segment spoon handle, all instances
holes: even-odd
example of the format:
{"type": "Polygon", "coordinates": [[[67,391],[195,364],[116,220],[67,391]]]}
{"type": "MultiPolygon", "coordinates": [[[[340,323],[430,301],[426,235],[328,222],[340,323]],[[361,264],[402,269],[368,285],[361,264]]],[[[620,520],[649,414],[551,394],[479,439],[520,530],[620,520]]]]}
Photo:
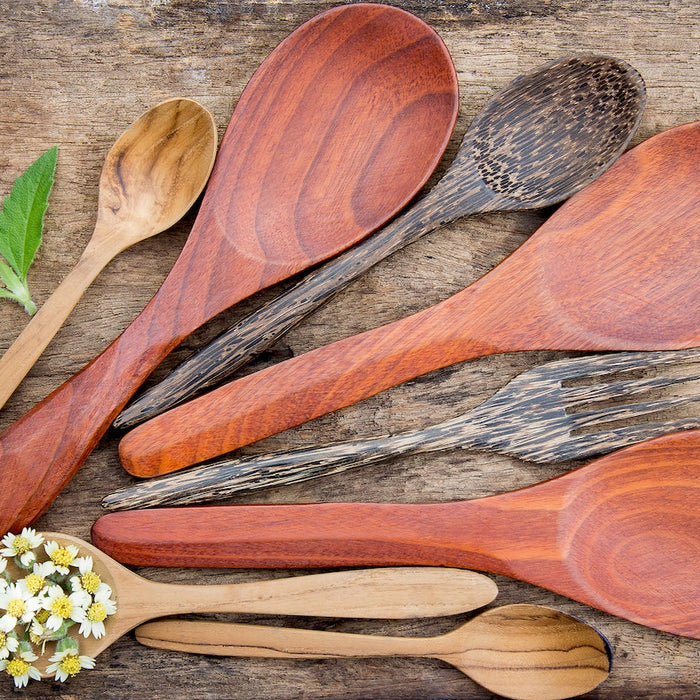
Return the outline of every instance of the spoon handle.
{"type": "Polygon", "coordinates": [[[111,240],[105,236],[105,241],[98,246],[88,246],[73,269],[69,272],[52,294],[42,305],[13,343],[0,359],[0,409],[5,404],[56,334],[87,289],[107,263],[122,250],[123,246],[116,249],[106,244],[111,240]]]}
{"type": "Polygon", "coordinates": [[[383,656],[428,656],[432,641],[441,641],[441,637],[394,637],[345,633],[259,625],[171,619],[147,623],[137,628],[135,633],[137,641],[145,646],[191,653],[241,657],[284,658],[308,659],[383,656]]]}
{"type": "Polygon", "coordinates": [[[527,208],[526,204],[514,206],[512,202],[488,189],[479,178],[474,163],[464,155],[469,152],[468,143],[463,143],[460,153],[440,182],[423,198],[397,219],[366,240],[325,264],[286,292],[244,318],[175,369],[172,373],[133,402],[115,420],[116,428],[129,428],[157,415],[227,378],[291,329],[305,317],[382,260],[434,230],[463,216],[499,208],[527,208]]]}

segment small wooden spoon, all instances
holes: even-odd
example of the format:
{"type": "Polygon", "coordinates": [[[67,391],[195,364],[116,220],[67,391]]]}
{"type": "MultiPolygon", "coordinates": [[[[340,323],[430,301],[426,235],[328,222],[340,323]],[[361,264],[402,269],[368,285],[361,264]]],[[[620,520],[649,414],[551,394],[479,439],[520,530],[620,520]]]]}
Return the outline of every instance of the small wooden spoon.
{"type": "Polygon", "coordinates": [[[173,619],[148,623],[136,629],[136,639],[146,646],[187,652],[225,656],[280,658],[337,658],[387,656],[415,656],[435,658],[451,664],[488,690],[500,696],[525,700],[549,700],[572,697],[592,690],[607,678],[611,670],[612,654],[608,641],[591,626],[576,618],[543,606],[517,604],[488,609],[449,633],[436,637],[388,637],[218,622],[189,621],[173,619]]]}
{"type": "Polygon", "coordinates": [[[350,4],[327,10],[297,29],[270,54],[244,89],[225,134],[196,221],[181,254],[158,292],[132,324],[98,357],[0,435],[0,532],[16,529],[33,521],[44,511],[90,453],[122,407],[167,353],[196,328],[238,301],[347,248],[386,222],[418,192],[437,165],[451,136],[458,109],[456,72],[444,43],[427,24],[401,9],[379,4],[350,4]]]}
{"type": "Polygon", "coordinates": [[[482,570],[530,582],[610,613],[667,632],[700,639],[700,429],[664,436],[620,450],[557,478],[516,491],[465,501],[427,504],[339,503],[294,505],[208,506],[118,512],[103,516],[93,525],[92,540],[105,551],[125,563],[157,566],[294,567],[382,565],[440,565],[482,570]]]}
{"type": "Polygon", "coordinates": [[[660,133],[624,154],[606,173],[566,202],[522,246],[490,272],[459,293],[417,314],[317,349],[242,378],[138,426],[122,439],[119,452],[125,469],[136,476],[153,476],[201,462],[353,403],[425,373],[455,363],[495,353],[528,350],[659,350],[691,348],[700,345],[700,168],[700,121],[660,133]]]}
{"type": "Polygon", "coordinates": [[[205,186],[214,163],[217,143],[216,125],[211,114],[194,100],[176,98],[158,104],[140,117],[120,136],[107,155],[100,177],[97,219],[93,235],[76,265],[42,306],[0,360],[0,408],[4,405],[64,322],[87,288],[110,260],[129,246],[170,228],[189,210],[205,186]]]}
{"type": "MultiPolygon", "coordinates": [[[[95,657],[128,631],[143,622],[160,616],[200,612],[230,612],[281,615],[402,619],[427,616],[444,616],[474,610],[491,602],[497,595],[496,583],[484,575],[467,571],[434,567],[408,567],[344,571],[234,584],[196,585],[168,584],[150,581],[133,573],[85,541],[68,535],[43,532],[46,539],[77,546],[81,556],[92,556],[95,571],[112,588],[118,611],[106,621],[106,636],[99,638],[78,636],[81,653],[95,657]]],[[[47,660],[53,652],[48,647],[42,659],[47,660]]]]}
{"type": "Polygon", "coordinates": [[[574,56],[551,62],[519,77],[493,96],[472,122],[449,169],[425,197],[375,235],[322,266],[285,293],[243,319],[200,351],[126,408],[115,420],[115,428],[129,428],[162,412],[224,379],[372,266],[435,229],[467,215],[492,211],[521,211],[550,206],[569,197],[608,168],[621,154],[637,129],[645,101],[644,83],[636,71],[624,62],[601,56],[574,56]]]}

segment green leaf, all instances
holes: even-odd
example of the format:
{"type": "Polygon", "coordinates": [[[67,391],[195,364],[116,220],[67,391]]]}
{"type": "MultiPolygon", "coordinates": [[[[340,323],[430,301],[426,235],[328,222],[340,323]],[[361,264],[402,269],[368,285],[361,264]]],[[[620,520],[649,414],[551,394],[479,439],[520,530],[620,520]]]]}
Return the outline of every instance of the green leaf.
{"type": "Polygon", "coordinates": [[[47,207],[49,194],[52,186],[57,158],[57,147],[54,146],[37,159],[15,182],[9,196],[5,198],[0,216],[0,253],[14,269],[20,279],[24,280],[41,241],[44,215],[47,207]]]}
{"type": "Polygon", "coordinates": [[[14,272],[14,276],[9,273],[7,266],[0,267],[0,280],[8,290],[1,290],[0,296],[14,299],[23,305],[31,315],[36,309],[31,299],[26,282],[27,274],[42,240],[43,220],[54,179],[58,148],[54,146],[37,159],[15,182],[10,195],[5,198],[0,215],[0,252],[14,272]]]}

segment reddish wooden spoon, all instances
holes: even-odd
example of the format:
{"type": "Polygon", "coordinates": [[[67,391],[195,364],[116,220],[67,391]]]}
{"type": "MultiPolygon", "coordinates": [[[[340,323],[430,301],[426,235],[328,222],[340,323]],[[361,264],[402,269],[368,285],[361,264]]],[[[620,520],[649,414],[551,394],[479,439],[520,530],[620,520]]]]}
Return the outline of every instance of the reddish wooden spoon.
{"type": "Polygon", "coordinates": [[[700,639],[700,430],[664,436],[621,450],[559,477],[521,490],[473,500],[439,504],[338,503],[297,505],[207,506],[118,512],[101,517],[93,526],[92,539],[97,546],[124,563],[155,566],[298,567],[377,565],[437,565],[477,569],[524,580],[621,617],[671,633],[700,639]]]}
{"type": "Polygon", "coordinates": [[[382,5],[359,4],[336,8],[311,19],[280,44],[255,73],[240,99],[227,130],[196,222],[180,257],[158,293],[126,331],[105,352],[0,436],[0,531],[20,527],[34,520],[51,502],[99,440],[115,416],[156,365],[180,340],[219,312],[255,292],[340,251],[372,232],[404,206],[428,179],[449,140],[458,108],[456,75],[449,55],[438,35],[423,22],[405,11],[382,5]]]}
{"type": "Polygon", "coordinates": [[[382,390],[441,367],[488,354],[522,350],[657,350],[689,348],[700,345],[700,150],[700,121],[663,132],[628,152],[601,177],[565,203],[525,244],[488,274],[453,297],[412,316],[326,346],[245,377],[148,421],[126,435],[120,445],[121,460],[129,473],[142,476],[161,474],[214,457],[370,396],[382,390]]]}

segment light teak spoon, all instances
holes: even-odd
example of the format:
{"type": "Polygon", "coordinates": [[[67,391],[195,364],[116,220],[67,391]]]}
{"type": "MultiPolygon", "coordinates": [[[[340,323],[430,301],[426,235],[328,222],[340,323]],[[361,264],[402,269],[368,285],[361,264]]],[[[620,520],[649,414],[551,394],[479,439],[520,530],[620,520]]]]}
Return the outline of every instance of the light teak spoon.
{"type": "Polygon", "coordinates": [[[119,560],[133,564],[169,566],[315,567],[319,566],[414,565],[459,566],[504,575],[538,585],[623,618],[675,634],[700,638],[700,429],[664,436],[620,450],[557,478],[519,490],[473,500],[431,504],[337,503],[294,505],[206,506],[118,512],[103,516],[93,525],[93,542],[119,560]]]}
{"type": "Polygon", "coordinates": [[[170,228],[188,211],[204,188],[214,163],[217,143],[216,125],[211,114],[194,100],[176,98],[158,104],[144,114],[121,135],[108,153],[100,175],[97,218],[94,233],[76,265],[42,306],[0,360],[0,408],[6,402],[47,346],[91,283],[110,260],[129,246],[170,228]]]}
{"type": "Polygon", "coordinates": [[[485,355],[519,350],[657,350],[690,348],[700,345],[700,168],[700,121],[660,133],[626,153],[601,177],[568,200],[524,244],[489,273],[454,296],[412,316],[323,347],[242,378],[138,426],[121,440],[120,453],[125,469],[137,476],[152,476],[198,463],[353,403],[432,370],[485,355]]]}
{"type": "Polygon", "coordinates": [[[608,642],[593,628],[580,620],[547,607],[523,604],[516,604],[487,610],[451,632],[437,637],[388,637],[218,622],[188,621],[173,619],[147,623],[136,630],[136,639],[145,646],[195,653],[229,656],[277,658],[339,658],[383,656],[417,656],[435,658],[451,664],[488,690],[501,696],[526,700],[549,700],[572,697],[592,690],[609,676],[612,656],[608,642]]]}
{"type": "Polygon", "coordinates": [[[336,253],[372,232],[397,212],[426,182],[449,141],[458,108],[456,75],[449,54],[437,34],[421,20],[402,10],[384,5],[353,4],[334,8],[303,24],[273,51],[246,85],[227,129],[196,220],[180,257],[155,296],[123,334],[96,359],[0,435],[0,532],[32,522],[51,502],[90,452],[127,400],[163,358],[180,340],[219,312],[255,292],[336,253]]]}
{"type": "MultiPolygon", "coordinates": [[[[85,541],[59,533],[43,533],[46,539],[77,546],[81,555],[93,557],[94,570],[112,588],[118,611],[106,620],[106,635],[101,638],[79,636],[80,652],[94,658],[119,638],[137,625],[160,616],[200,612],[230,612],[281,615],[403,619],[416,617],[449,615],[476,609],[490,603],[497,595],[497,585],[489,578],[474,572],[433,567],[408,567],[343,571],[233,584],[195,585],[171,584],[150,581],[131,572],[85,541]]],[[[47,649],[44,658],[51,656],[52,651],[47,649]]]]}
{"type": "Polygon", "coordinates": [[[443,178],[418,204],[372,237],[311,273],[292,289],[241,320],[127,407],[118,417],[114,426],[121,428],[132,427],[225,378],[376,263],[438,227],[465,216],[490,211],[517,211],[549,206],[567,198],[610,166],[628,144],[641,118],[645,97],[643,80],[628,64],[608,57],[582,56],[560,59],[521,76],[495,95],[477,116],[464,136],[459,152],[443,178]]]}

